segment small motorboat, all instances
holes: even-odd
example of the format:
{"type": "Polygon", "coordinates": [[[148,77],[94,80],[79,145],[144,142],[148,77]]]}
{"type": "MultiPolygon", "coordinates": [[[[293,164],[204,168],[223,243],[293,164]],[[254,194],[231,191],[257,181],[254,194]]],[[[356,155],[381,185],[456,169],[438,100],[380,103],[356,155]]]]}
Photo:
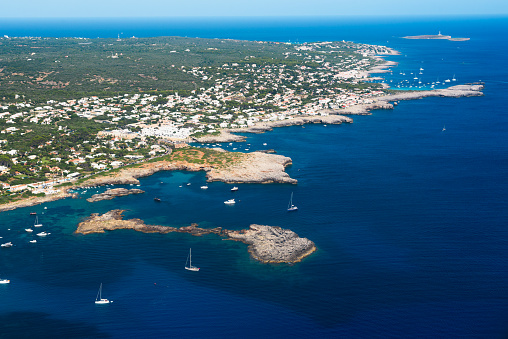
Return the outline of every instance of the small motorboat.
{"type": "Polygon", "coordinates": [[[50,233],[45,232],[41,232],[36,234],[38,235],[36,236],[44,237],[50,234],[50,233]]]}
{"type": "Polygon", "coordinates": [[[6,284],[10,283],[10,280],[6,279],[0,279],[0,284],[6,284]]]}
{"type": "Polygon", "coordinates": [[[230,199],[226,201],[225,200],[224,204],[231,205],[235,204],[235,202],[236,204],[235,199],[230,199]]]}
{"type": "Polygon", "coordinates": [[[26,229],[25,230],[25,231],[30,233],[33,232],[33,229],[28,228],[26,229]]]}
{"type": "Polygon", "coordinates": [[[30,240],[29,243],[35,243],[38,241],[34,239],[35,240],[30,240]]]}
{"type": "Polygon", "coordinates": [[[232,188],[231,187],[231,191],[238,191],[239,188],[235,186],[232,188]]]}
{"type": "Polygon", "coordinates": [[[11,247],[13,246],[12,242],[6,242],[8,243],[4,243],[0,245],[2,247],[6,248],[11,247]]]}
{"type": "Polygon", "coordinates": [[[200,188],[204,190],[208,189],[208,186],[204,185],[206,186],[201,186],[200,188]]]}
{"type": "Polygon", "coordinates": [[[161,202],[161,199],[156,197],[154,199],[155,202],[161,202]]]}

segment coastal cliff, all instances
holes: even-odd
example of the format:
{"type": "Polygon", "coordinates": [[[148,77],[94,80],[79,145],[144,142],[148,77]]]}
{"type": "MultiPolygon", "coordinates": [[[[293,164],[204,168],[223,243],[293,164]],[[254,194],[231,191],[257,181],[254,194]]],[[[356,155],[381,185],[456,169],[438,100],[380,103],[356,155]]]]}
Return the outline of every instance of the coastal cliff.
{"type": "Polygon", "coordinates": [[[291,158],[280,155],[254,152],[248,154],[227,152],[221,149],[199,149],[189,148],[186,153],[193,152],[192,159],[187,153],[187,157],[179,156],[178,152],[185,152],[186,150],[179,150],[172,153],[172,158],[153,162],[144,163],[136,167],[123,168],[114,173],[89,180],[81,185],[86,186],[97,186],[111,184],[139,184],[137,178],[149,176],[160,171],[180,170],[187,171],[207,171],[207,181],[221,181],[229,183],[297,183],[297,179],[291,179],[284,168],[292,163],[291,158]],[[204,159],[206,155],[213,159],[204,159]]]}
{"type": "Polygon", "coordinates": [[[285,156],[260,152],[253,152],[245,155],[248,160],[226,167],[212,168],[207,174],[207,181],[221,181],[227,183],[287,183],[296,184],[297,180],[290,177],[285,171],[285,167],[292,164],[291,158],[285,156]]]}
{"type": "Polygon", "coordinates": [[[196,236],[211,234],[222,236],[229,240],[239,241],[249,245],[248,250],[253,258],[264,263],[295,263],[300,261],[311,254],[316,250],[315,244],[307,238],[301,238],[293,231],[274,226],[253,225],[247,230],[236,231],[223,229],[219,227],[208,229],[199,228],[197,224],[179,228],[157,225],[146,225],[142,219],[133,219],[123,220],[123,210],[113,210],[101,215],[97,213],[93,214],[84,221],[79,223],[75,233],[85,235],[93,233],[105,233],[105,231],[110,231],[122,229],[129,229],[144,233],[158,233],[165,234],[174,232],[181,233],[187,233],[196,236]]]}

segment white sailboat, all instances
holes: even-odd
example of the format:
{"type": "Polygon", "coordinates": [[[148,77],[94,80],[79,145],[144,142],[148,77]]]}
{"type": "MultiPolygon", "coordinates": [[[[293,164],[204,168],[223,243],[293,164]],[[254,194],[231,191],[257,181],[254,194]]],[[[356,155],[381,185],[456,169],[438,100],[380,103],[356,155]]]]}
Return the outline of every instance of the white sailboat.
{"type": "Polygon", "coordinates": [[[289,202],[287,211],[294,211],[298,210],[298,207],[293,204],[293,191],[291,194],[291,197],[289,202]]]}
{"type": "Polygon", "coordinates": [[[103,298],[102,297],[102,284],[101,282],[100,286],[95,302],[95,304],[108,304],[114,302],[107,299],[103,298]]]}
{"type": "Polygon", "coordinates": [[[187,270],[194,271],[198,271],[201,269],[192,265],[191,250],[190,248],[189,253],[186,263],[185,268],[187,270]]]}
{"type": "Polygon", "coordinates": [[[34,227],[42,227],[43,225],[38,222],[38,217],[36,216],[34,224],[34,227]]]}

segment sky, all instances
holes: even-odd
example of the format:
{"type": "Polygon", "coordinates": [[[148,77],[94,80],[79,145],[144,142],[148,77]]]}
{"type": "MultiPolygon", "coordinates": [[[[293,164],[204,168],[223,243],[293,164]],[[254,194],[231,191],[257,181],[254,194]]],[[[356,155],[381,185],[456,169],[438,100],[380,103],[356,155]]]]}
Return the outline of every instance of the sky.
{"type": "Polygon", "coordinates": [[[427,16],[442,15],[446,16],[469,15],[508,15],[508,0],[358,0],[208,0],[56,0],[2,0],[0,18],[101,17],[186,17],[205,16],[209,17],[222,16],[230,17],[245,16],[356,16],[360,15],[377,16],[427,16]]]}

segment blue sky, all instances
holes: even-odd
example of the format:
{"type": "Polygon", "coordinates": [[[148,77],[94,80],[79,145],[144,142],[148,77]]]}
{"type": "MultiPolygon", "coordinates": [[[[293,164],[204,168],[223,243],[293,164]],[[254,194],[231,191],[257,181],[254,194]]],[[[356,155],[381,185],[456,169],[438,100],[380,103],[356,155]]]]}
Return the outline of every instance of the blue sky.
{"type": "Polygon", "coordinates": [[[347,0],[235,0],[80,0],[3,0],[1,8],[0,17],[161,17],[212,16],[341,16],[373,15],[380,16],[418,15],[484,15],[495,14],[508,15],[508,0],[347,0]]]}

